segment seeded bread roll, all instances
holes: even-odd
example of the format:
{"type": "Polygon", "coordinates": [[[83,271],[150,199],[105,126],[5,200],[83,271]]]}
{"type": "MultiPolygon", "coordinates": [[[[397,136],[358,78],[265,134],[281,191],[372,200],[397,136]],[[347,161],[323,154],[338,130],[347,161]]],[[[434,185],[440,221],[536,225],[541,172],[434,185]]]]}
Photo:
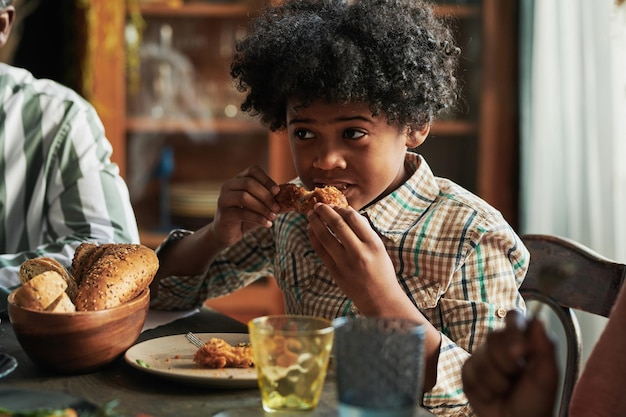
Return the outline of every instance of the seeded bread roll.
{"type": "Polygon", "coordinates": [[[60,274],[55,271],[46,271],[31,278],[16,290],[14,299],[16,304],[30,309],[43,311],[66,291],[67,287],[67,282],[60,274]]]}
{"type": "Polygon", "coordinates": [[[106,244],[98,245],[86,242],[79,245],[76,249],[72,263],[72,275],[79,286],[82,280],[82,279],[92,266],[103,254],[106,249],[116,244],[106,244]]]}
{"type": "Polygon", "coordinates": [[[99,246],[92,243],[84,242],[79,245],[76,249],[74,255],[71,266],[71,272],[78,285],[82,276],[82,271],[86,268],[90,254],[99,246]]]}
{"type": "Polygon", "coordinates": [[[66,281],[67,285],[66,291],[68,294],[71,300],[74,300],[77,294],[77,286],[76,282],[63,265],[54,259],[49,257],[39,257],[24,261],[21,266],[19,273],[20,281],[24,284],[36,276],[47,271],[53,271],[57,273],[66,281]]]}
{"type": "MultiPolygon", "coordinates": [[[[92,310],[101,310],[111,308],[124,303],[134,298],[150,284],[158,269],[158,259],[154,251],[142,245],[136,244],[112,244],[100,249],[101,255],[81,271],[82,276],[75,302],[77,311],[92,310]]],[[[96,251],[91,253],[90,259],[96,251]]]]}

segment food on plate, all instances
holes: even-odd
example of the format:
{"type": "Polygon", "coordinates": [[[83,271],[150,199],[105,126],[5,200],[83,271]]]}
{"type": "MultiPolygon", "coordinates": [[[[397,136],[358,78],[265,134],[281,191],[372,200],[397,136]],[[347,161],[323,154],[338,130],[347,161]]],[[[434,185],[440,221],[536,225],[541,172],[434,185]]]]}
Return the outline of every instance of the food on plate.
{"type": "Polygon", "coordinates": [[[136,363],[140,366],[141,366],[145,368],[150,368],[150,365],[146,362],[144,360],[138,359],[137,358],[136,363]]]}
{"type": "Polygon", "coordinates": [[[55,300],[65,293],[67,286],[66,280],[58,273],[54,271],[44,271],[25,282],[22,286],[17,289],[15,295],[15,302],[20,306],[36,310],[44,310],[50,306],[55,300]]]}
{"type": "Polygon", "coordinates": [[[19,274],[20,281],[24,284],[36,276],[47,271],[53,271],[57,273],[67,282],[67,286],[66,290],[71,300],[75,299],[77,292],[77,284],[73,277],[68,272],[64,266],[54,259],[49,257],[39,257],[24,261],[20,267],[19,274]]]}
{"type": "Polygon", "coordinates": [[[248,343],[240,343],[233,346],[228,343],[224,340],[219,338],[212,338],[196,351],[193,359],[194,363],[209,368],[249,368],[254,366],[252,346],[248,343]]]}
{"type": "Polygon", "coordinates": [[[93,311],[112,308],[132,300],[148,287],[157,271],[159,265],[157,256],[153,250],[139,244],[109,244],[97,245],[90,243],[82,243],[76,250],[72,263],[71,274],[58,262],[50,258],[41,257],[25,261],[20,268],[20,278],[23,284],[15,292],[15,302],[20,306],[42,311],[55,312],[93,311]]]}
{"type": "Polygon", "coordinates": [[[153,250],[140,244],[112,244],[106,246],[102,249],[96,248],[89,258],[89,263],[80,270],[81,277],[75,302],[76,310],[102,310],[117,306],[133,299],[145,289],[151,282],[158,269],[158,258],[153,250]],[[92,258],[95,253],[99,254],[96,260],[92,258]]]}
{"type": "Polygon", "coordinates": [[[305,214],[314,207],[317,202],[344,207],[348,207],[349,205],[345,196],[340,190],[333,186],[317,187],[310,191],[304,188],[291,183],[279,184],[280,190],[275,197],[282,209],[290,210],[294,210],[300,213],[305,214]]]}

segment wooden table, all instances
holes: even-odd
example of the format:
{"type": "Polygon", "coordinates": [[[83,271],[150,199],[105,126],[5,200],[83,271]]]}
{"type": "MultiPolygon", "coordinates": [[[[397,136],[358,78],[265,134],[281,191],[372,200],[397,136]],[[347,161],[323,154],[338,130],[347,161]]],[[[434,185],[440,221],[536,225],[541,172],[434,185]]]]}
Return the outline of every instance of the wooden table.
{"type": "MultiPolygon", "coordinates": [[[[113,399],[119,400],[119,405],[114,409],[127,417],[134,417],[141,413],[149,414],[155,417],[210,417],[263,416],[258,389],[218,389],[186,385],[137,370],[126,363],[122,357],[98,371],[81,375],[59,375],[48,372],[37,367],[24,353],[17,340],[7,317],[2,315],[0,326],[0,352],[14,356],[19,363],[15,371],[0,380],[0,388],[25,388],[61,391],[99,405],[113,399]]],[[[189,331],[200,333],[247,333],[246,325],[229,317],[204,307],[199,313],[144,332],[140,336],[137,342],[159,337],[177,334],[183,334],[189,331]]],[[[301,417],[324,417],[337,415],[336,387],[332,369],[327,378],[319,406],[313,411],[295,413],[301,417]]],[[[420,409],[415,417],[433,416],[432,414],[420,409]]]]}

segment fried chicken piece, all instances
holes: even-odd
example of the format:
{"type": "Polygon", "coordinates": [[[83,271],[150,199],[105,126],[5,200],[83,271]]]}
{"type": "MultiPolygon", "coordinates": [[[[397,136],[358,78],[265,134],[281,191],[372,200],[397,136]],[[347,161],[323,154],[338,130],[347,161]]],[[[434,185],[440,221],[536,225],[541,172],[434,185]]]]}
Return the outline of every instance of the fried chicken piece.
{"type": "Polygon", "coordinates": [[[196,351],[193,359],[194,363],[209,368],[249,368],[254,366],[253,354],[252,347],[248,344],[240,344],[233,346],[229,344],[224,340],[219,338],[212,338],[196,351]]]}
{"type": "Polygon", "coordinates": [[[349,205],[345,196],[340,190],[333,186],[317,187],[310,191],[291,183],[280,184],[280,192],[275,196],[276,200],[282,209],[294,210],[300,213],[305,214],[314,207],[317,202],[344,207],[348,207],[349,205]]]}

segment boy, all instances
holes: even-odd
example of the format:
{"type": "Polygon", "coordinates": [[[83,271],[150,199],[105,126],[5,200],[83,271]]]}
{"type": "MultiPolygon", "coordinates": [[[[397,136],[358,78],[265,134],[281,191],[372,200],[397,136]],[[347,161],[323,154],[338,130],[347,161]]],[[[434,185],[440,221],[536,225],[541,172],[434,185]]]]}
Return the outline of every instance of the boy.
{"type": "Polygon", "coordinates": [[[298,177],[295,181],[308,189],[329,185],[339,188],[349,200],[349,209],[319,203],[306,215],[280,209],[275,197],[280,187],[255,165],[223,184],[214,221],[192,234],[175,231],[158,251],[162,265],[152,286],[154,308],[184,308],[201,304],[206,298],[227,294],[263,276],[274,276],[284,295],[287,313],[334,317],[349,315],[402,316],[426,325],[425,406],[438,415],[470,415],[461,380],[461,365],[492,329],[501,327],[507,309],[525,307],[517,290],[528,265],[528,253],[519,239],[497,210],[452,182],[435,177],[422,157],[408,150],[423,144],[435,115],[454,104],[457,94],[456,68],[458,52],[451,35],[423,1],[409,0],[316,1],[296,0],[266,10],[253,23],[248,36],[238,42],[231,73],[241,91],[248,93],[241,109],[257,116],[273,130],[286,129],[298,177]]]}

